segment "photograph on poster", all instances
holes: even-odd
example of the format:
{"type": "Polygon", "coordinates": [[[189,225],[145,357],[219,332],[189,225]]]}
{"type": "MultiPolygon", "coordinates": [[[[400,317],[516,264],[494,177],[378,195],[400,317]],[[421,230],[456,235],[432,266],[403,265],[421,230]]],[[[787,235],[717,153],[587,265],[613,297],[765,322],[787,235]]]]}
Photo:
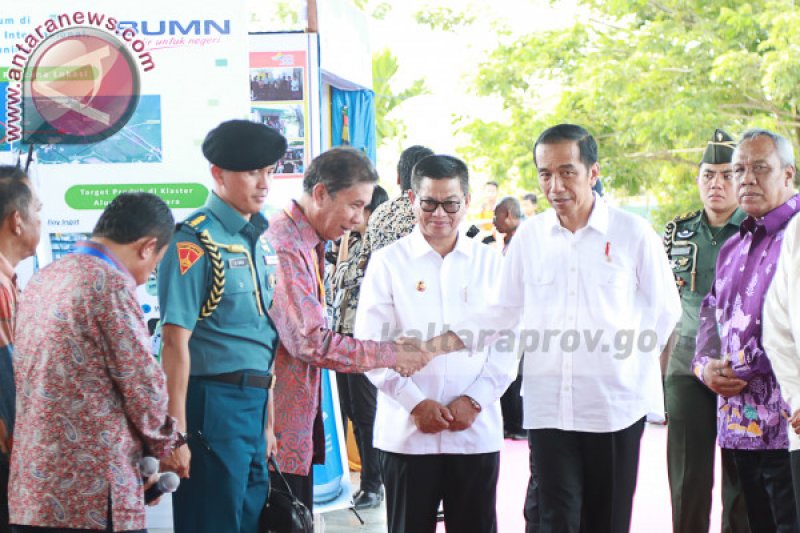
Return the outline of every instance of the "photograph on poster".
{"type": "Polygon", "coordinates": [[[251,101],[278,101],[303,100],[303,68],[250,68],[251,101]]]}
{"type": "Polygon", "coordinates": [[[52,261],[55,261],[68,254],[72,251],[74,243],[80,241],[87,240],[92,236],[88,233],[51,233],[49,235],[52,254],[52,261]]]}
{"type": "Polygon", "coordinates": [[[304,139],[305,135],[305,122],[303,108],[303,104],[265,104],[255,103],[251,109],[254,120],[262,123],[278,131],[288,139],[304,139]]]}
{"type": "Polygon", "coordinates": [[[284,157],[277,162],[275,174],[301,174],[305,171],[304,158],[304,146],[303,141],[291,141],[284,157]]]}
{"type": "Polygon", "coordinates": [[[136,110],[129,121],[119,132],[100,142],[83,145],[73,145],[65,144],[37,146],[38,163],[43,164],[77,163],[81,164],[104,163],[158,163],[162,161],[161,107],[159,95],[142,95],[136,110]]]}

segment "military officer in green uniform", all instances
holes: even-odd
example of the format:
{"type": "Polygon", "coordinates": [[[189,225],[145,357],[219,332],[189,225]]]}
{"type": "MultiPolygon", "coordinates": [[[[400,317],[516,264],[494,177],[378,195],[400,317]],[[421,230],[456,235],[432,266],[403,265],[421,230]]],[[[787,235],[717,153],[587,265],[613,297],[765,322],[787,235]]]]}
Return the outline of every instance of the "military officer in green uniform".
{"type": "Polygon", "coordinates": [[[209,132],[201,148],[210,165],[214,186],[207,204],[181,224],[159,268],[158,287],[162,326],[162,359],[168,379],[169,413],[177,418],[180,431],[186,432],[187,445],[178,447],[163,465],[185,478],[173,499],[175,533],[255,533],[258,529],[258,520],[268,494],[268,474],[265,463],[270,435],[270,389],[273,381],[270,373],[278,335],[267,313],[273,297],[277,256],[263,235],[269,224],[259,211],[263,208],[275,164],[285,153],[288,144],[282,135],[260,123],[231,119],[209,132]]]}
{"type": "MultiPolygon", "coordinates": [[[[716,259],[723,243],[738,231],[739,225],[746,215],[738,209],[731,162],[735,143],[727,133],[718,129],[708,144],[699,167],[697,182],[703,209],[676,217],[666,225],[664,242],[680,295],[683,312],[665,355],[668,359],[664,384],[668,426],[667,448],[669,481],[672,501],[673,531],[683,533],[708,532],[715,461],[717,396],[693,375],[690,367],[695,351],[695,339],[699,323],[699,310],[702,301],[710,290],[715,277],[716,259]]],[[[723,533],[750,531],[733,456],[722,450],[722,493],[723,505],[722,528],[723,533]]]]}

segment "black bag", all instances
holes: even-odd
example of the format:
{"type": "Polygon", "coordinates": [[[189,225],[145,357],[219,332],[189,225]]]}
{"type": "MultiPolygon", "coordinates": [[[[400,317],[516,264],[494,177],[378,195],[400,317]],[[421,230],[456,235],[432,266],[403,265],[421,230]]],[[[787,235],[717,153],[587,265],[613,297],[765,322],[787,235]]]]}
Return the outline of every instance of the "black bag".
{"type": "Polygon", "coordinates": [[[280,471],[274,458],[270,457],[268,461],[274,470],[270,475],[270,481],[276,477],[281,480],[283,488],[271,486],[268,500],[260,517],[260,533],[313,533],[313,516],[307,507],[297,498],[293,494],[286,479],[280,471]]]}

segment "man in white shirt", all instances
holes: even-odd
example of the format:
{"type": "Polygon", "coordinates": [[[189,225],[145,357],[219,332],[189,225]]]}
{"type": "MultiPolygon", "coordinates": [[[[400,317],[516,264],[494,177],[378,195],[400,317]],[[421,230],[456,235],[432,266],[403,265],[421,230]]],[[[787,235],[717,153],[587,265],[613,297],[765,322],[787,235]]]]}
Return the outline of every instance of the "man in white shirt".
{"type": "Polygon", "coordinates": [[[497,302],[463,322],[455,322],[450,333],[427,342],[428,347],[466,344],[473,349],[480,346],[480,339],[459,332],[480,329],[500,331],[511,328],[522,319],[522,345],[526,353],[523,374],[524,427],[529,430],[529,440],[538,477],[541,532],[628,532],[637,473],[640,440],[647,414],[663,417],[663,399],[658,356],[681,313],[680,302],[660,239],[644,219],[609,206],[592,189],[599,175],[596,140],[582,127],[564,123],[544,131],[535,144],[534,157],[542,190],[553,208],[530,219],[518,229],[505,258],[497,302]]]}
{"type": "Polygon", "coordinates": [[[788,429],[790,456],[795,503],[798,515],[800,517],[800,344],[800,257],[800,217],[796,216],[786,227],[775,274],[767,294],[764,305],[763,344],[778,382],[783,397],[790,407],[792,412],[788,429]]]}
{"type": "MultiPolygon", "coordinates": [[[[367,375],[379,390],[374,442],[381,451],[381,463],[386,491],[389,533],[434,533],[438,506],[443,502],[446,527],[449,531],[485,533],[496,531],[495,499],[503,434],[499,398],[511,382],[517,367],[511,334],[503,347],[500,339],[491,347],[475,351],[462,350],[442,355],[413,377],[405,378],[393,371],[371,371],[367,375]]],[[[448,329],[448,325],[465,318],[470,309],[484,308],[499,277],[501,258],[494,250],[460,234],[458,230],[469,205],[468,170],[463,162],[451,156],[433,155],[420,160],[413,169],[410,197],[417,224],[411,234],[373,254],[363,281],[354,334],[359,339],[388,339],[400,334],[427,339],[448,329]]]]}

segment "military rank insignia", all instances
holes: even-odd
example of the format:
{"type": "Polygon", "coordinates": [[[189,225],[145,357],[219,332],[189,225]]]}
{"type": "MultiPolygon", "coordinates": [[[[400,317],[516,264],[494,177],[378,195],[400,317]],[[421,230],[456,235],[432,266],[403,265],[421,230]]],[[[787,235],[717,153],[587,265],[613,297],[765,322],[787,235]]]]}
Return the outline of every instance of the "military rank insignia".
{"type": "Polygon", "coordinates": [[[197,244],[190,242],[179,242],[177,245],[179,264],[181,275],[185,274],[205,253],[203,249],[197,244]]]}

